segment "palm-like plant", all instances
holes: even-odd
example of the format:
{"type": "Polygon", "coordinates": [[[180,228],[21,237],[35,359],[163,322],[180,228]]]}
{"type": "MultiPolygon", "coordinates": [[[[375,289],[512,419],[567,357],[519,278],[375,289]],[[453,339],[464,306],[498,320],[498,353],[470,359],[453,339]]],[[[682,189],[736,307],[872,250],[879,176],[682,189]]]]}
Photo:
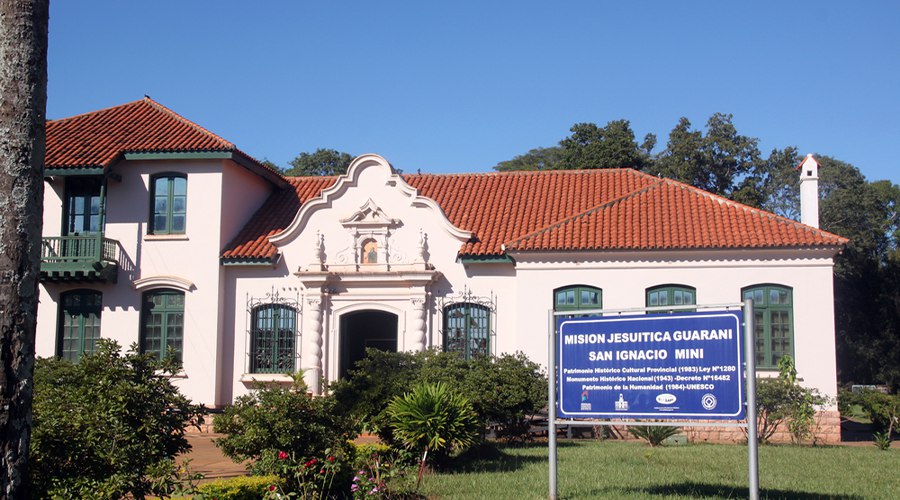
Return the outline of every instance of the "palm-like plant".
{"type": "Polygon", "coordinates": [[[638,438],[646,440],[651,447],[654,447],[662,444],[665,439],[680,433],[679,427],[669,426],[629,426],[628,430],[633,435],[638,438]]]}
{"type": "Polygon", "coordinates": [[[386,408],[394,430],[394,436],[411,449],[422,451],[417,487],[420,482],[429,451],[434,452],[461,451],[473,445],[476,441],[479,425],[476,413],[468,399],[451,390],[445,383],[439,382],[435,384],[421,383],[414,387],[411,392],[394,398],[386,408]]]}

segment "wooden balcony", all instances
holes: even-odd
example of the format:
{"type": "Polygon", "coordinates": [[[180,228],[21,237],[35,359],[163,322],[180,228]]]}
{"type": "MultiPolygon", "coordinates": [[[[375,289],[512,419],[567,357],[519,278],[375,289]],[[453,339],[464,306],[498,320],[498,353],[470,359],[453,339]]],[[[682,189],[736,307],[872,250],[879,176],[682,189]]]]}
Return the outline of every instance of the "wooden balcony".
{"type": "Polygon", "coordinates": [[[74,282],[97,283],[116,283],[118,271],[117,255],[118,251],[118,241],[103,237],[103,233],[95,235],[48,237],[42,238],[41,261],[41,282],[74,282]]]}

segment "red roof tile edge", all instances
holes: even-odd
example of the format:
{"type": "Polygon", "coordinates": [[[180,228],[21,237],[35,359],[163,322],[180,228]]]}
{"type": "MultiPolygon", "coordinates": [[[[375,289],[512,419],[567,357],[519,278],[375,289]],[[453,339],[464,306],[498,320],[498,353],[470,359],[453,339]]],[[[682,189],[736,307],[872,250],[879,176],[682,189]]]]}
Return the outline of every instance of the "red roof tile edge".
{"type": "MultiPolygon", "coordinates": [[[[767,211],[740,203],[676,180],[665,178],[657,178],[658,182],[633,191],[613,200],[608,201],[577,214],[572,215],[547,226],[503,244],[504,250],[514,250],[520,252],[530,251],[535,252],[548,251],[548,249],[529,249],[517,248],[517,245],[542,234],[549,232],[563,225],[613,206],[635,196],[666,185],[686,190],[695,195],[706,197],[715,201],[753,214],[762,217],[766,217],[790,225],[799,230],[817,233],[828,239],[834,239],[832,246],[836,248],[842,247],[848,243],[849,239],[818,228],[805,225],[797,221],[780,216],[767,211]]],[[[823,245],[795,245],[794,248],[820,247],[823,245]]],[[[643,172],[633,171],[639,175],[654,177],[643,172]]],[[[774,246],[770,248],[790,248],[791,246],[774,246]]],[[[564,249],[553,249],[549,251],[558,251],[564,249]]],[[[729,248],[727,247],[711,247],[715,248],[729,248]]],[[[589,249],[593,251],[598,249],[589,249]]]]}

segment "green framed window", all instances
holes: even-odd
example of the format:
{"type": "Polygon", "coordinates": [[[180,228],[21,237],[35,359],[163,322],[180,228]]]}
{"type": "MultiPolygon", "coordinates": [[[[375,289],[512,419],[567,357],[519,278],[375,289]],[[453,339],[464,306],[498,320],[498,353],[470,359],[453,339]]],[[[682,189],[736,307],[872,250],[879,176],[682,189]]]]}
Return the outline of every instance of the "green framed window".
{"type": "Polygon", "coordinates": [[[295,309],[288,306],[276,304],[267,304],[253,308],[251,317],[250,373],[286,373],[295,371],[295,353],[297,325],[297,314],[295,309]]]}
{"type": "Polygon", "coordinates": [[[673,305],[677,306],[688,305],[696,305],[696,288],[680,285],[663,285],[647,289],[646,294],[646,307],[657,307],[673,305]]]}
{"type": "Polygon", "coordinates": [[[754,334],[756,357],[756,364],[758,368],[771,369],[777,368],[779,360],[786,355],[793,355],[793,305],[791,288],[778,285],[758,285],[742,289],[743,300],[752,299],[754,306],[754,334]]]}
{"type": "Polygon", "coordinates": [[[186,208],[187,180],[185,175],[179,174],[165,174],[151,177],[151,206],[150,234],[184,234],[186,222],[186,208]]]}
{"type": "Polygon", "coordinates": [[[102,293],[94,290],[75,290],[62,293],[59,302],[60,306],[57,341],[57,354],[60,358],[75,362],[79,360],[82,355],[93,353],[96,347],[96,342],[100,339],[101,325],[102,293]]]}
{"type": "Polygon", "coordinates": [[[598,309],[602,308],[602,290],[598,288],[584,285],[579,285],[575,286],[570,286],[554,290],[554,311],[574,311],[590,309],[598,309]]]}
{"type": "Polygon", "coordinates": [[[183,349],[184,311],[184,292],[168,289],[160,289],[146,292],[143,295],[142,315],[140,344],[142,352],[155,354],[162,360],[170,354],[176,356],[178,362],[182,360],[183,349]]]}
{"type": "Polygon", "coordinates": [[[456,352],[466,359],[490,355],[490,332],[491,310],[486,306],[479,304],[465,302],[452,304],[444,308],[443,320],[444,324],[444,352],[456,352]]]}
{"type": "Polygon", "coordinates": [[[100,201],[101,195],[101,182],[99,178],[88,177],[84,178],[67,178],[65,185],[64,226],[63,235],[88,235],[95,234],[101,231],[100,201]]]}

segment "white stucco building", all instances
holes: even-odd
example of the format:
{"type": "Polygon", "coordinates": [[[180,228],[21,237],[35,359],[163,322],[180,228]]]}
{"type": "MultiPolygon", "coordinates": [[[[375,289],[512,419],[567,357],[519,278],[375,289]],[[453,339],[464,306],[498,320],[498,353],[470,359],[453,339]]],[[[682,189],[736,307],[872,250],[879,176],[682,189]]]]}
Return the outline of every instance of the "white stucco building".
{"type": "MultiPolygon", "coordinates": [[[[219,407],[248,391],[253,380],[287,380],[285,373],[301,371],[312,390],[320,391],[320,378],[338,379],[368,347],[415,351],[435,346],[467,356],[521,351],[544,365],[548,309],[622,308],[681,303],[734,303],[751,296],[757,303],[757,366],[771,371],[782,354],[794,355],[800,377],[826,395],[836,396],[835,352],[832,278],[833,258],[847,240],[812,227],[757,210],[673,181],[625,169],[444,175],[399,175],[383,157],[367,154],[356,158],[344,177],[286,178],[243,153],[232,144],[148,99],[48,123],[42,276],[37,342],[39,355],[76,359],[103,337],[184,360],[178,385],[192,400],[219,407]]],[[[810,156],[799,173],[815,182],[817,165],[810,156]]]]}

